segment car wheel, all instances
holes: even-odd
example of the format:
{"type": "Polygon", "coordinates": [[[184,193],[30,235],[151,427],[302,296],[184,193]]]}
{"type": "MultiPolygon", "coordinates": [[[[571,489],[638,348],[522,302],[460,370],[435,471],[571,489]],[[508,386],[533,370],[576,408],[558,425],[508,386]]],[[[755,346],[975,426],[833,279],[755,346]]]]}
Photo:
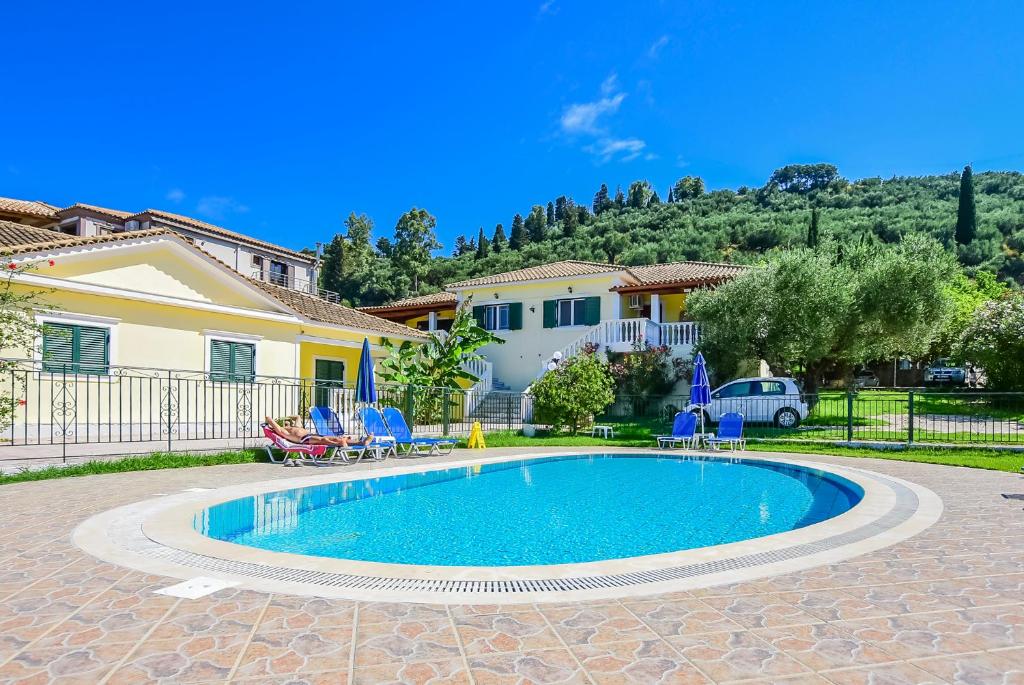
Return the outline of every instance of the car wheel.
{"type": "Polygon", "coordinates": [[[799,426],[800,422],[800,414],[793,408],[786,407],[781,409],[775,414],[774,421],[775,426],[779,428],[791,429],[799,426]]]}

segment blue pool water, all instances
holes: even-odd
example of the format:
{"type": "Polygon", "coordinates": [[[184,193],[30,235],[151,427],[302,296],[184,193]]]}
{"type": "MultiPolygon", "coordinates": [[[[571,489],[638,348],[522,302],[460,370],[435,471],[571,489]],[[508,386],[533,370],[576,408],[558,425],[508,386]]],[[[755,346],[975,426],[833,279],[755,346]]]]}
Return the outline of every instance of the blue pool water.
{"type": "Polygon", "coordinates": [[[669,457],[594,454],[585,456],[543,458],[337,483],[283,491],[225,502],[196,514],[195,529],[212,538],[274,551],[367,561],[448,566],[496,566],[575,563],[662,553],[728,543],[804,527],[841,514],[861,500],[862,488],[834,474],[793,466],[753,461],[692,460],[669,457]]]}

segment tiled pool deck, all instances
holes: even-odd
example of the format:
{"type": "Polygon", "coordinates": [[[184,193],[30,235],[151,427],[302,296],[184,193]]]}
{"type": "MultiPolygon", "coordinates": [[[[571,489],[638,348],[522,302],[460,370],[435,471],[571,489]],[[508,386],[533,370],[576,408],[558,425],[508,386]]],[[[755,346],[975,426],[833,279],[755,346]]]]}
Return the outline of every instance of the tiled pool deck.
{"type": "MultiPolygon", "coordinates": [[[[840,563],[757,581],[688,592],[608,602],[501,606],[440,606],[313,599],[228,589],[194,601],[153,594],[176,581],[99,562],[74,547],[69,536],[76,525],[92,514],[163,493],[296,476],[297,470],[273,465],[227,466],[89,477],[0,486],[4,522],[0,532],[0,682],[169,683],[215,682],[326,683],[702,683],[735,681],[804,683],[1024,683],[1024,477],[1013,474],[890,461],[813,456],[807,460],[856,466],[922,484],[942,497],[945,508],[939,523],[903,543],[840,563]]],[[[544,453],[545,450],[487,450],[487,455],[544,453]]],[[[372,470],[379,465],[367,464],[344,469],[372,470]]]]}

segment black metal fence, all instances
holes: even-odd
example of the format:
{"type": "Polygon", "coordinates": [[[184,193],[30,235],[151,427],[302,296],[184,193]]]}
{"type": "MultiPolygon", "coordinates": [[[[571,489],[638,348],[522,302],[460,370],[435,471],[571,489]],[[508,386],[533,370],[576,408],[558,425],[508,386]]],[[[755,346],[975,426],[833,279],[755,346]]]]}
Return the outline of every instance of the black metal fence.
{"type": "MultiPolygon", "coordinates": [[[[43,371],[38,362],[7,363],[0,379],[0,459],[46,457],[136,451],[224,449],[264,444],[260,424],[266,415],[277,418],[297,416],[308,425],[308,409],[316,404],[333,407],[348,433],[362,433],[353,386],[296,378],[262,377],[229,380],[198,372],[112,367],[104,374],[43,371]],[[106,452],[94,446],[108,444],[106,452]]],[[[747,437],[806,440],[1003,445],[1024,445],[1024,393],[945,392],[866,390],[854,393],[824,392],[811,396],[717,398],[705,413],[705,430],[711,432],[719,415],[730,410],[744,414],[747,437]]],[[[535,421],[532,398],[522,393],[388,385],[378,386],[378,405],[399,407],[418,434],[467,435],[473,423],[479,421],[485,431],[516,431],[535,421]]],[[[595,422],[633,425],[632,435],[663,433],[669,429],[674,414],[688,405],[688,396],[657,397],[620,396],[595,422]]]]}
{"type": "MultiPolygon", "coordinates": [[[[723,412],[743,413],[747,436],[778,439],[953,444],[980,444],[1005,445],[1024,444],[1024,392],[941,392],[906,389],[902,390],[864,390],[857,392],[823,392],[813,395],[788,395],[715,399],[705,410],[705,423],[712,425],[723,412]]],[[[619,398],[598,420],[605,422],[647,421],[667,427],[676,412],[689,406],[689,398],[682,396],[650,398],[624,396],[619,398]]]]}
{"type": "MultiPolygon", "coordinates": [[[[209,373],[111,366],[102,373],[82,373],[69,369],[44,371],[38,361],[7,362],[0,378],[0,458],[11,458],[16,448],[48,447],[44,450],[17,450],[19,458],[64,456],[87,453],[76,446],[111,444],[109,452],[151,450],[203,450],[263,444],[261,424],[268,415],[275,418],[297,417],[308,426],[310,407],[318,404],[334,408],[347,433],[362,433],[354,386],[332,381],[261,376],[227,379],[209,373]]],[[[529,398],[517,393],[381,384],[378,389],[378,407],[400,407],[413,429],[422,434],[451,435],[467,434],[475,421],[480,421],[485,431],[518,430],[529,413],[529,398]]]]}

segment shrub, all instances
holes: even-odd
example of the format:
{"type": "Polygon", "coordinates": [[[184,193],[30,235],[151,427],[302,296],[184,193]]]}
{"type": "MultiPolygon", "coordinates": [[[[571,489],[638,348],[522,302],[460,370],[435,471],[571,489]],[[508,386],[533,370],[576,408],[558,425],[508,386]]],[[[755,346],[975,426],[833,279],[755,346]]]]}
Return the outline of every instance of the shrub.
{"type": "Polygon", "coordinates": [[[1024,296],[1019,292],[1002,299],[989,302],[982,306],[973,319],[964,330],[960,340],[960,356],[982,368],[986,373],[989,388],[995,390],[1019,390],[1024,388],[1024,296]]]}
{"type": "Polygon", "coordinates": [[[536,415],[552,425],[553,430],[557,431],[567,427],[574,434],[589,421],[591,417],[602,412],[614,401],[613,380],[606,366],[595,353],[589,351],[559,363],[555,369],[549,371],[532,386],[531,394],[534,398],[534,410],[536,415]]]}
{"type": "Polygon", "coordinates": [[[670,393],[677,382],[686,376],[689,365],[683,359],[672,356],[670,349],[666,346],[653,346],[645,342],[636,344],[632,353],[609,353],[609,370],[616,384],[616,391],[621,395],[627,396],[632,403],[635,410],[647,400],[663,397],[670,393]]]}

